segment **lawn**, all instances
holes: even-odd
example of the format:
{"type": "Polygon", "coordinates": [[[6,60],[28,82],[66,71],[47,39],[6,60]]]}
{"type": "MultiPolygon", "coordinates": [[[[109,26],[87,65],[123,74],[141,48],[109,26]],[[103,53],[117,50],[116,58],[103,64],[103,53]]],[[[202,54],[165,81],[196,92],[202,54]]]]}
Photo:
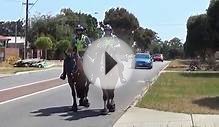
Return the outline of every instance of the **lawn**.
{"type": "Polygon", "coordinates": [[[153,85],[142,99],[137,105],[139,107],[145,108],[154,109],[165,111],[179,112],[188,113],[202,113],[219,114],[219,73],[215,74],[197,73],[163,73],[153,85]]]}

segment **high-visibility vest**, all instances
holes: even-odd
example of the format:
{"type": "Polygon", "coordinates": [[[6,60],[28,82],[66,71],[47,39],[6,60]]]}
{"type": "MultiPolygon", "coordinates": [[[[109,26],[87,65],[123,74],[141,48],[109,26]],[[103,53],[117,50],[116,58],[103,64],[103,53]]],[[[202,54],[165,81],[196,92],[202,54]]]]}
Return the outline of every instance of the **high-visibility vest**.
{"type": "Polygon", "coordinates": [[[87,47],[87,46],[86,42],[87,44],[86,40],[86,36],[82,35],[81,39],[76,39],[75,47],[76,46],[77,47],[77,51],[80,52],[81,51],[85,51],[87,47]]]}

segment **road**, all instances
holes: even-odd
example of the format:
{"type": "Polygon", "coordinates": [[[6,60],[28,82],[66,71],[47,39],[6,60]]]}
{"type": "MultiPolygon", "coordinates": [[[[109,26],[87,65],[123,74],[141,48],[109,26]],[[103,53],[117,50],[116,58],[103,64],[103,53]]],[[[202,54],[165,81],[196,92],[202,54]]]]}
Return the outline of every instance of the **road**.
{"type": "MultiPolygon", "coordinates": [[[[145,69],[134,70],[134,73],[129,82],[126,86],[116,89],[115,96],[116,108],[116,112],[108,115],[104,116],[100,114],[100,110],[103,106],[102,95],[102,91],[94,86],[90,85],[89,98],[91,104],[90,108],[87,109],[80,107],[80,111],[76,113],[69,111],[71,104],[72,104],[71,99],[70,90],[68,85],[61,85],[66,83],[57,79],[50,81],[33,84],[24,90],[28,96],[30,90],[39,88],[35,86],[49,86],[42,89],[38,90],[39,91],[53,87],[57,87],[57,88],[41,92],[24,98],[16,99],[7,103],[1,103],[0,99],[0,127],[53,127],[112,127],[114,123],[118,120],[130,104],[132,104],[136,96],[140,94],[142,91],[148,84],[147,82],[151,81],[167,64],[167,62],[155,62],[153,70],[143,70],[145,69]]],[[[61,68],[56,70],[51,70],[44,72],[35,73],[36,77],[30,74],[24,75],[14,76],[0,79],[0,85],[1,89],[3,89],[31,83],[34,81],[38,81],[57,77],[61,73],[61,68]],[[23,80],[18,78],[21,76],[24,76],[23,80]],[[31,82],[29,78],[33,78],[31,82]],[[17,80],[21,82],[16,83],[17,80]],[[13,85],[10,84],[13,82],[13,85]]],[[[0,98],[6,94],[1,94],[3,92],[9,93],[14,91],[16,94],[16,90],[12,89],[11,91],[10,89],[6,91],[0,91],[0,97],[0,98]]],[[[22,95],[17,94],[13,96],[18,97],[22,95]]],[[[36,90],[31,92],[37,92],[36,90]]],[[[24,88],[22,87],[17,89],[24,88]]]]}

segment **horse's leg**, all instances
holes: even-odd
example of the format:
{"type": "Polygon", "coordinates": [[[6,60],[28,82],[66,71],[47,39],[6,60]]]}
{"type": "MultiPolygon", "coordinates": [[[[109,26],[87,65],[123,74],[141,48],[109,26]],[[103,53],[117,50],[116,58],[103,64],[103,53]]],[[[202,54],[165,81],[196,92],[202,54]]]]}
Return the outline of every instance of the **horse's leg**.
{"type": "Polygon", "coordinates": [[[108,108],[110,112],[115,112],[115,103],[113,99],[114,99],[114,89],[108,90],[109,92],[109,99],[110,101],[108,105],[108,108]]]}
{"type": "Polygon", "coordinates": [[[75,112],[77,112],[78,108],[77,107],[77,102],[75,88],[75,84],[73,80],[72,76],[68,76],[68,81],[71,89],[73,101],[72,110],[75,112]]]}
{"type": "Polygon", "coordinates": [[[108,113],[107,104],[109,100],[108,91],[109,90],[103,89],[102,88],[103,94],[103,96],[104,106],[102,111],[103,115],[109,114],[108,113]]]}
{"type": "Polygon", "coordinates": [[[88,85],[90,84],[87,84],[87,80],[84,75],[81,75],[80,79],[76,87],[77,91],[77,93],[79,96],[78,97],[80,98],[79,103],[80,106],[89,107],[90,105],[90,104],[87,97],[88,93],[89,86],[88,85]]]}
{"type": "Polygon", "coordinates": [[[89,88],[90,83],[88,79],[85,77],[86,79],[85,83],[84,96],[84,105],[85,107],[89,107],[90,105],[88,98],[88,94],[89,88]]]}

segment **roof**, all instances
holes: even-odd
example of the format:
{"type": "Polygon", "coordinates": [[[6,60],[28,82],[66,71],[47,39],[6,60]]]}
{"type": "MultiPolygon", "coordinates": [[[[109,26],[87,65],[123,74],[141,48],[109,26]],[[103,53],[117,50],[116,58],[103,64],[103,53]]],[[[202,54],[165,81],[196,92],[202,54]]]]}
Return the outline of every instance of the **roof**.
{"type": "MultiPolygon", "coordinates": [[[[16,43],[25,43],[25,38],[23,37],[18,36],[17,38],[17,42],[16,43]]],[[[15,43],[15,37],[16,36],[11,36],[7,38],[10,38],[10,41],[7,43],[15,43]]]]}
{"type": "Polygon", "coordinates": [[[0,41],[12,40],[10,38],[2,35],[0,35],[0,41]]]}

